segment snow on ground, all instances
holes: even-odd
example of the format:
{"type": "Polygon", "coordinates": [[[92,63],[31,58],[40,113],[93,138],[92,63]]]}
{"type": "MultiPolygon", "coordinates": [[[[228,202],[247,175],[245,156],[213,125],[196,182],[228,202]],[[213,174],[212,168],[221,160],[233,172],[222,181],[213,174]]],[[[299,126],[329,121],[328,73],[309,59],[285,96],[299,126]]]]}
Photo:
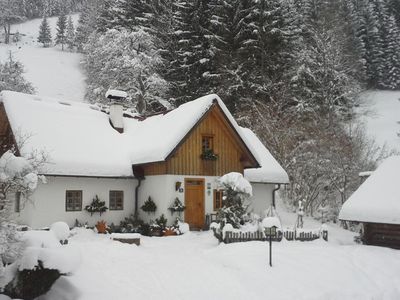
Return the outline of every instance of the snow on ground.
{"type": "Polygon", "coordinates": [[[231,244],[219,244],[210,232],[190,232],[182,236],[174,237],[142,237],[140,246],[124,244],[110,240],[109,236],[96,234],[90,230],[78,229],[74,237],[70,239],[70,244],[81,249],[82,257],[82,266],[71,276],[67,277],[68,282],[78,288],[82,300],[123,299],[290,299],[400,299],[400,251],[384,248],[351,244],[340,245],[337,241],[348,233],[340,229],[331,233],[333,236],[330,242],[319,240],[311,242],[291,242],[285,241],[273,244],[273,268],[268,267],[268,248],[265,242],[251,242],[231,244]]]}
{"type": "MultiPolygon", "coordinates": [[[[65,51],[61,51],[60,47],[43,48],[37,41],[38,32],[41,19],[34,19],[23,23],[12,26],[11,31],[14,33],[18,31],[22,36],[21,41],[10,45],[0,44],[0,59],[3,63],[8,56],[10,50],[15,58],[19,60],[24,65],[26,73],[25,74],[26,79],[31,82],[36,89],[37,94],[55,97],[61,100],[79,101],[83,101],[85,90],[85,79],[80,67],[81,55],[77,53],[65,51]]],[[[57,17],[53,17],[48,19],[52,32],[53,40],[56,35],[56,25],[57,17]]],[[[73,15],[73,19],[76,23],[79,15],[73,15]]]]}
{"type": "Polygon", "coordinates": [[[366,112],[366,115],[362,116],[361,120],[365,123],[368,134],[373,137],[379,146],[382,146],[386,143],[388,147],[400,151],[400,137],[396,134],[400,133],[400,91],[370,91],[361,95],[361,112],[366,112]]]}

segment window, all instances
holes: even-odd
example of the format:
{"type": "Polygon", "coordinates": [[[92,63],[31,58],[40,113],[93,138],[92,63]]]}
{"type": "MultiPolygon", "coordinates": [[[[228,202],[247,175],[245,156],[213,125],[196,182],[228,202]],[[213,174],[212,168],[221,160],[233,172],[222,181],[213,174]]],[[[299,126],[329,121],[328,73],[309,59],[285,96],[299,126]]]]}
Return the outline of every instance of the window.
{"type": "Polygon", "coordinates": [[[218,190],[214,189],[214,210],[217,210],[223,207],[223,190],[218,190]]]}
{"type": "Polygon", "coordinates": [[[66,193],[66,211],[81,211],[82,209],[82,191],[80,190],[67,190],[66,193]]]}
{"type": "Polygon", "coordinates": [[[110,191],[109,198],[109,209],[112,210],[123,210],[123,191],[110,191]]]}
{"type": "Polygon", "coordinates": [[[214,150],[213,147],[213,136],[209,135],[203,135],[202,138],[202,152],[203,154],[214,150]]]}
{"type": "Polygon", "coordinates": [[[21,202],[21,192],[16,192],[15,197],[15,202],[14,211],[18,213],[20,212],[21,202]]]}

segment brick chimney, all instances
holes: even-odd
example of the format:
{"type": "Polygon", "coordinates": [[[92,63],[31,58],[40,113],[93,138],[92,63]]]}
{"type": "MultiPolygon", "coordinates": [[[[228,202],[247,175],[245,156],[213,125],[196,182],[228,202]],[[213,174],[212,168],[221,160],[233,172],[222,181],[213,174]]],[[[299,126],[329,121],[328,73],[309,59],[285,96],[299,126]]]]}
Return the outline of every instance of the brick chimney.
{"type": "Polygon", "coordinates": [[[107,99],[109,99],[111,103],[110,102],[109,116],[112,127],[121,133],[124,131],[123,120],[123,104],[125,100],[127,97],[127,93],[123,91],[115,90],[108,90],[105,95],[107,99]]]}

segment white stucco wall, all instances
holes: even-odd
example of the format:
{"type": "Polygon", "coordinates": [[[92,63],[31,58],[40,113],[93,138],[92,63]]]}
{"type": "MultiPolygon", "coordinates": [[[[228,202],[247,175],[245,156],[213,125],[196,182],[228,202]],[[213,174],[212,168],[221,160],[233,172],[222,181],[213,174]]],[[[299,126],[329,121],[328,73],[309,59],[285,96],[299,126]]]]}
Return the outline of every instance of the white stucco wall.
{"type": "MultiPolygon", "coordinates": [[[[26,202],[20,213],[16,213],[15,217],[18,222],[36,228],[46,227],[57,221],[64,221],[73,226],[77,218],[81,223],[88,222],[89,226],[93,226],[100,220],[104,220],[109,224],[113,223],[117,225],[126,217],[133,213],[134,207],[134,194],[137,180],[131,179],[78,178],[74,177],[47,177],[47,184],[40,184],[31,198],[33,202],[26,202]],[[124,211],[107,211],[100,216],[97,212],[91,216],[83,208],[90,203],[96,194],[109,207],[109,190],[124,190],[124,211]],[[65,190],[83,190],[82,211],[74,212],[66,212],[65,207],[65,190]]],[[[184,178],[205,178],[205,214],[216,213],[213,209],[213,190],[218,187],[217,180],[220,177],[210,176],[158,175],[156,176],[148,176],[142,182],[139,192],[139,215],[144,221],[148,222],[157,218],[163,213],[167,219],[169,224],[173,223],[178,215],[172,214],[168,209],[177,196],[184,203],[185,188],[184,183],[184,178]],[[156,214],[146,214],[140,208],[150,195],[157,206],[156,214]],[[182,182],[183,192],[175,191],[176,181],[182,182]]],[[[253,197],[251,198],[249,210],[261,215],[272,204],[272,196],[273,184],[252,183],[253,189],[253,197]]],[[[180,216],[184,221],[184,211],[180,216]]]]}
{"type": "Polygon", "coordinates": [[[275,184],[256,183],[252,183],[253,192],[253,196],[251,197],[249,211],[251,211],[257,214],[262,217],[264,216],[264,211],[271,206],[272,202],[272,194],[274,187],[275,189],[275,184]]]}
{"type": "Polygon", "coordinates": [[[31,197],[32,202],[28,201],[20,213],[14,214],[19,223],[28,225],[34,228],[39,228],[48,226],[57,221],[64,221],[70,226],[74,225],[76,218],[81,222],[87,222],[91,226],[95,225],[99,220],[104,220],[109,224],[113,223],[117,224],[127,216],[133,212],[134,206],[134,191],[137,181],[133,179],[115,179],[93,178],[61,177],[53,177],[47,176],[47,184],[40,184],[31,197]],[[109,207],[109,190],[120,190],[124,191],[124,210],[109,210],[101,215],[101,217],[98,212],[92,215],[84,210],[85,206],[91,203],[94,196],[98,195],[101,200],[106,202],[106,206],[109,207]],[[72,212],[67,212],[65,208],[65,196],[66,190],[82,190],[82,211],[72,212]]]}
{"type": "MultiPolygon", "coordinates": [[[[184,204],[184,197],[185,193],[184,180],[186,178],[205,178],[205,214],[216,213],[213,209],[213,190],[218,187],[217,181],[219,177],[213,176],[195,176],[173,175],[157,175],[155,176],[147,176],[145,180],[142,183],[139,194],[139,212],[140,216],[144,221],[148,222],[155,219],[164,214],[170,224],[175,220],[178,215],[177,214],[171,215],[171,213],[168,209],[177,196],[184,204]],[[157,211],[153,214],[148,214],[142,211],[140,208],[150,195],[157,206],[157,211]],[[175,184],[177,181],[182,182],[183,192],[175,191],[175,184]]],[[[253,195],[250,200],[249,212],[251,211],[260,215],[262,217],[264,212],[272,203],[272,192],[275,186],[274,184],[252,183],[253,191],[253,195]]],[[[184,211],[181,215],[182,220],[184,220],[184,211]]]]}
{"type": "MultiPolygon", "coordinates": [[[[184,204],[185,187],[184,184],[184,178],[205,178],[205,214],[213,213],[213,189],[217,188],[217,177],[213,176],[196,176],[174,175],[156,175],[154,176],[147,176],[145,180],[142,181],[139,194],[139,213],[141,218],[147,222],[154,220],[162,214],[164,214],[167,219],[169,224],[173,223],[178,215],[176,213],[172,215],[168,209],[177,196],[184,204]],[[153,214],[148,214],[142,211],[140,208],[150,195],[157,206],[157,211],[153,214]],[[177,181],[182,182],[183,191],[181,192],[175,190],[175,184],[177,181]]],[[[184,220],[184,211],[181,215],[181,219],[184,220]]]]}

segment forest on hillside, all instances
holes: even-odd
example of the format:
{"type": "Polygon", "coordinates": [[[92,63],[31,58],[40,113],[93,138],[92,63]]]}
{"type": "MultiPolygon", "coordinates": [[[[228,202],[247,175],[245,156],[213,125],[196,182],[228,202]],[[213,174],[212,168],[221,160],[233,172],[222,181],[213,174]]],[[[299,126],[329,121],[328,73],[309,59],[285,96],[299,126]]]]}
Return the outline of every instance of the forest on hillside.
{"type": "MultiPolygon", "coordinates": [[[[43,15],[47,16],[79,11],[80,17],[71,48],[83,54],[87,83],[86,99],[90,102],[104,102],[105,91],[110,88],[125,90],[129,95],[129,104],[142,114],[166,110],[209,93],[216,93],[221,97],[241,125],[253,129],[289,174],[291,182],[283,191],[291,207],[296,207],[298,200],[304,200],[306,213],[318,218],[322,215],[335,221],[341,205],[359,185],[358,172],[374,169],[377,161],[389,153],[388,149],[381,149],[365,135],[364,130],[357,120],[357,109],[360,93],[367,89],[400,89],[400,1],[394,0],[183,0],[85,0],[64,2],[59,0],[24,1],[0,0],[0,5],[19,12],[19,16],[27,18],[43,15]],[[36,3],[28,10],[30,2],[36,3]]],[[[5,15],[0,13],[0,24],[7,24],[5,15]]]]}

